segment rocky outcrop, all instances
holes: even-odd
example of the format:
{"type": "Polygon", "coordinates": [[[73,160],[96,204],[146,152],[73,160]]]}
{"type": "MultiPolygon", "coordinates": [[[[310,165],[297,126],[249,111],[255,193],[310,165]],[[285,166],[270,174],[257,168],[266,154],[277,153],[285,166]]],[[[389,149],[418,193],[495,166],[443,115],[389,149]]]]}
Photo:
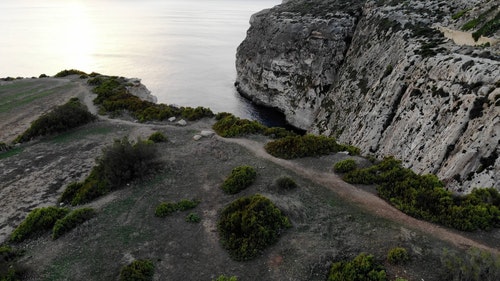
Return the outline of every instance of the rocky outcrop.
{"type": "Polygon", "coordinates": [[[496,15],[494,1],[412,1],[371,1],[364,3],[345,1],[322,1],[322,11],[298,12],[308,1],[290,1],[254,16],[247,37],[237,51],[237,86],[243,94],[269,106],[278,107],[292,124],[313,133],[335,136],[341,141],[360,147],[364,153],[382,156],[393,155],[402,160],[404,165],[419,173],[435,173],[447,182],[447,187],[466,192],[474,187],[500,187],[500,161],[499,155],[500,133],[500,62],[497,45],[490,47],[461,46],[444,37],[437,27],[458,29],[471,19],[480,15],[496,15]],[[324,38],[318,49],[309,42],[315,30],[324,38]],[[310,30],[309,37],[300,32],[295,35],[291,30],[310,30]],[[464,17],[451,19],[458,11],[466,11],[464,17]],[[323,29],[318,28],[318,22],[328,22],[323,29]],[[353,3],[348,7],[342,6],[341,2],[353,3]],[[305,63],[310,56],[315,63],[305,63]],[[327,18],[333,14],[342,16],[327,18]]]}

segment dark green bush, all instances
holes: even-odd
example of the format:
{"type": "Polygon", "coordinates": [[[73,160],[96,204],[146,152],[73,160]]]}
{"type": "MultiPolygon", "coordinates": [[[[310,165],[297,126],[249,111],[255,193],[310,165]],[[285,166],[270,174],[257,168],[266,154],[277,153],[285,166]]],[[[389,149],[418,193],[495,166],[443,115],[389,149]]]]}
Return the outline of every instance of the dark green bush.
{"type": "Polygon", "coordinates": [[[163,104],[157,104],[147,101],[142,100],[138,97],[133,95],[127,90],[128,80],[124,78],[118,77],[100,76],[96,75],[93,79],[89,79],[88,84],[94,86],[93,90],[97,95],[93,102],[100,107],[102,112],[115,115],[125,111],[129,113],[141,122],[152,121],[160,121],[168,119],[170,117],[181,117],[191,120],[196,120],[205,117],[213,117],[213,113],[210,109],[201,107],[194,108],[188,107],[179,108],[163,104]]]}
{"type": "Polygon", "coordinates": [[[120,276],[120,281],[148,281],[153,280],[154,272],[154,265],[152,261],[146,259],[144,260],[135,260],[130,264],[125,266],[121,269],[120,276]]]}
{"type": "Polygon", "coordinates": [[[97,213],[91,208],[83,208],[81,209],[77,209],[71,212],[64,217],[56,221],[55,226],[54,224],[52,238],[56,239],[63,235],[84,222],[94,217],[97,213]]]}
{"type": "Polygon", "coordinates": [[[472,36],[476,42],[482,36],[490,36],[494,34],[500,29],[500,11],[495,17],[495,18],[489,21],[488,21],[476,31],[472,33],[472,36]]]}
{"type": "Polygon", "coordinates": [[[223,247],[228,251],[233,259],[238,260],[249,260],[255,257],[266,248],[277,241],[284,229],[291,227],[289,220],[281,212],[270,200],[259,194],[240,198],[234,201],[223,209],[218,221],[218,227],[219,233],[223,247]]]}
{"type": "Polygon", "coordinates": [[[199,215],[195,213],[190,213],[186,216],[185,220],[186,222],[197,223],[201,221],[201,219],[199,215]]]}
{"type": "Polygon", "coordinates": [[[226,179],[223,183],[221,187],[227,194],[235,194],[248,187],[255,181],[257,174],[254,168],[250,166],[241,166],[233,169],[230,175],[226,179]]]}
{"type": "Polygon", "coordinates": [[[444,185],[435,175],[418,175],[409,169],[401,167],[401,162],[389,156],[377,164],[365,169],[358,169],[344,174],[344,181],[356,184],[376,184],[379,196],[383,198],[402,211],[412,216],[458,229],[468,231],[479,229],[488,229],[500,226],[500,194],[494,188],[484,189],[477,189],[465,196],[454,196],[451,192],[444,189],[444,185]]]}
{"type": "Polygon", "coordinates": [[[72,98],[65,104],[57,107],[52,111],[43,115],[32,123],[30,127],[22,134],[16,138],[15,142],[25,142],[37,137],[56,133],[60,133],[77,127],[93,121],[95,120],[95,116],[88,112],[85,106],[76,98],[72,98]]]}
{"type": "Polygon", "coordinates": [[[287,136],[293,136],[297,135],[293,132],[280,127],[276,127],[270,128],[262,124],[257,121],[253,121],[239,118],[229,113],[224,112],[222,113],[218,113],[215,117],[217,121],[213,126],[214,131],[218,134],[223,137],[235,137],[252,134],[260,134],[274,138],[281,138],[287,136]]]}
{"type": "Polygon", "coordinates": [[[115,189],[120,187],[129,182],[136,179],[145,177],[156,170],[160,167],[157,158],[157,154],[155,146],[149,142],[139,141],[135,143],[131,143],[128,139],[124,139],[115,141],[113,145],[104,149],[102,157],[98,159],[97,164],[92,170],[89,176],[81,183],[73,183],[68,186],[59,199],[59,202],[69,203],[75,205],[86,203],[115,189]]]}
{"type": "Polygon", "coordinates": [[[79,70],[73,69],[69,69],[71,70],[64,70],[59,72],[54,76],[58,78],[65,77],[71,75],[88,75],[84,72],[79,70]]]}
{"type": "Polygon", "coordinates": [[[148,140],[152,141],[156,143],[164,142],[168,141],[168,139],[165,135],[160,132],[155,132],[149,136],[148,140]]]}
{"type": "Polygon", "coordinates": [[[218,279],[213,279],[213,281],[238,281],[238,278],[235,276],[231,276],[231,277],[223,275],[220,275],[220,276],[216,278],[218,279]]]}
{"type": "Polygon", "coordinates": [[[331,153],[342,151],[349,151],[349,153],[355,155],[359,154],[359,149],[352,146],[338,144],[334,138],[324,136],[308,135],[303,136],[290,136],[267,143],[265,146],[266,151],[272,155],[279,158],[288,159],[300,158],[305,157],[327,155],[331,153]]]}
{"type": "Polygon", "coordinates": [[[170,215],[175,212],[180,211],[184,211],[195,208],[200,202],[201,201],[195,200],[191,200],[183,199],[176,203],[164,202],[163,202],[158,205],[155,210],[155,216],[160,217],[165,217],[170,215]]]}
{"type": "Polygon", "coordinates": [[[335,163],[334,168],[335,172],[342,173],[346,173],[354,170],[357,169],[357,165],[354,159],[345,159],[335,163]]]}
{"type": "Polygon", "coordinates": [[[328,281],[384,281],[388,280],[386,274],[385,269],[381,266],[377,264],[373,256],[374,255],[368,255],[364,253],[361,253],[351,261],[333,263],[330,269],[330,272],[328,277],[328,281]]]}
{"type": "Polygon", "coordinates": [[[452,252],[445,250],[441,258],[443,273],[441,280],[480,281],[495,281],[500,280],[500,256],[475,248],[473,248],[468,250],[466,254],[452,252]]]}
{"type": "Polygon", "coordinates": [[[275,185],[279,188],[283,190],[290,190],[295,188],[298,186],[296,182],[291,178],[287,176],[283,176],[278,178],[275,180],[275,185]]]}
{"type": "Polygon", "coordinates": [[[404,264],[409,261],[409,257],[408,253],[406,249],[401,247],[397,247],[392,249],[388,252],[387,259],[391,264],[404,264]]]}
{"type": "Polygon", "coordinates": [[[57,220],[65,216],[69,211],[67,208],[48,207],[44,207],[40,208],[37,208],[31,211],[28,215],[14,231],[9,238],[13,242],[20,242],[26,239],[42,233],[49,230],[53,227],[57,220]]]}

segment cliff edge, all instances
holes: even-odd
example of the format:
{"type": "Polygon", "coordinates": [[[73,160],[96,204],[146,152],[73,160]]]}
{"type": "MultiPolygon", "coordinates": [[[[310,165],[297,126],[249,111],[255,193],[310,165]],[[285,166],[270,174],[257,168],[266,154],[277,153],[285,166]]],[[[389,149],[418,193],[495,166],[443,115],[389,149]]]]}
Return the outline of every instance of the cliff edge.
{"type": "Polygon", "coordinates": [[[500,133],[500,50],[498,26],[500,8],[492,1],[484,0],[443,2],[435,0],[402,2],[398,1],[290,0],[271,9],[265,10],[252,16],[246,38],[238,48],[236,61],[237,75],[236,86],[240,93],[258,103],[277,108],[284,113],[291,124],[314,133],[338,137],[339,141],[359,146],[365,154],[373,154],[379,157],[393,155],[402,160],[404,165],[419,173],[435,173],[447,183],[447,187],[460,192],[467,192],[476,187],[494,187],[500,190],[500,161],[499,155],[500,133]]]}

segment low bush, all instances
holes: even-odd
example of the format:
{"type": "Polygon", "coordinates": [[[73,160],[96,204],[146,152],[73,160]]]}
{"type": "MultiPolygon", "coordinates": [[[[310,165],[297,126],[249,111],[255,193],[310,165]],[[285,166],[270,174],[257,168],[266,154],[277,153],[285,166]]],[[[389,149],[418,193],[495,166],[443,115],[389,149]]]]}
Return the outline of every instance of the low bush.
{"type": "Polygon", "coordinates": [[[20,242],[26,239],[42,233],[49,230],[53,227],[57,220],[65,216],[70,211],[66,208],[50,207],[44,207],[40,208],[37,208],[31,211],[25,219],[21,223],[13,232],[10,237],[11,242],[20,242]]]}
{"type": "Polygon", "coordinates": [[[267,143],[265,146],[266,151],[272,155],[279,158],[288,159],[300,158],[305,157],[327,155],[331,153],[342,151],[349,151],[350,154],[354,155],[358,155],[360,151],[358,148],[351,146],[338,144],[334,138],[324,136],[308,135],[303,136],[290,136],[267,143]]]}
{"type": "Polygon", "coordinates": [[[82,103],[76,98],[72,98],[65,104],[57,107],[52,111],[43,115],[32,123],[30,127],[22,134],[16,138],[14,142],[26,142],[36,137],[43,136],[56,133],[60,133],[77,127],[93,121],[95,120],[95,116],[90,113],[82,103]]]}
{"type": "Polygon", "coordinates": [[[291,224],[286,216],[268,199],[260,194],[240,198],[234,201],[223,209],[218,220],[218,230],[223,247],[227,250],[233,259],[240,261],[254,258],[267,247],[277,241],[284,229],[291,227],[291,224]]]}
{"type": "Polygon", "coordinates": [[[80,209],[77,209],[71,212],[67,215],[61,219],[57,220],[53,228],[52,239],[56,239],[63,235],[84,222],[94,217],[97,213],[91,208],[84,208],[80,209]]]}
{"type": "Polygon", "coordinates": [[[154,272],[154,265],[152,261],[146,259],[142,260],[135,260],[131,263],[125,266],[121,269],[120,276],[120,281],[146,281],[153,280],[154,272]]]}
{"type": "Polygon", "coordinates": [[[126,184],[136,179],[145,177],[159,168],[159,163],[155,146],[149,142],[145,141],[139,141],[135,143],[131,143],[128,139],[124,139],[115,141],[113,145],[104,149],[102,157],[98,159],[97,164],[92,170],[87,178],[82,183],[73,183],[68,186],[59,199],[59,202],[70,203],[68,204],[77,205],[89,202],[92,200],[126,184]]]}
{"type": "Polygon", "coordinates": [[[190,213],[186,216],[185,220],[186,222],[197,223],[201,221],[201,219],[199,215],[195,213],[190,213]]]}
{"type": "Polygon", "coordinates": [[[296,182],[291,178],[287,176],[283,176],[281,177],[280,177],[275,180],[275,187],[276,185],[279,189],[286,190],[290,190],[295,188],[298,186],[296,182]]]}
{"type": "Polygon", "coordinates": [[[226,179],[223,183],[221,187],[225,193],[230,194],[235,194],[248,187],[255,181],[257,174],[254,168],[250,166],[241,166],[233,169],[230,175],[226,179]]]}
{"type": "Polygon", "coordinates": [[[375,262],[373,255],[369,255],[364,253],[361,253],[351,261],[339,262],[333,263],[331,267],[329,272],[328,281],[343,281],[347,280],[366,281],[384,281],[388,280],[386,273],[384,268],[375,262]]]}
{"type": "Polygon", "coordinates": [[[0,281],[13,281],[24,280],[23,276],[25,272],[25,269],[21,268],[17,265],[16,260],[21,254],[15,249],[9,246],[4,245],[0,247],[0,281]]]}
{"type": "Polygon", "coordinates": [[[409,261],[409,257],[408,253],[406,249],[401,247],[397,247],[392,249],[388,252],[387,259],[391,264],[404,264],[409,261]]]}
{"type": "Polygon", "coordinates": [[[472,248],[467,251],[465,255],[461,253],[452,252],[445,250],[441,258],[443,273],[441,280],[480,281],[495,281],[500,280],[500,256],[492,254],[488,252],[480,250],[476,248],[472,248]]]}
{"type": "Polygon", "coordinates": [[[500,227],[500,195],[496,189],[492,188],[473,190],[470,194],[463,196],[453,195],[450,191],[444,190],[444,185],[435,175],[417,175],[412,170],[402,167],[401,162],[389,156],[379,163],[368,168],[352,170],[344,175],[344,181],[355,184],[376,184],[379,196],[383,198],[402,211],[412,216],[465,231],[472,231],[478,229],[488,229],[500,227]]]}
{"type": "Polygon", "coordinates": [[[293,136],[297,135],[293,132],[280,127],[276,127],[270,128],[262,124],[257,121],[253,121],[239,118],[229,113],[224,112],[222,113],[218,113],[215,117],[217,121],[213,126],[214,131],[219,135],[223,137],[235,137],[252,134],[260,134],[274,138],[281,138],[287,136],[293,136]]]}
{"type": "Polygon", "coordinates": [[[88,75],[84,72],[79,70],[73,69],[69,69],[71,70],[64,70],[59,72],[54,76],[58,78],[65,77],[71,75],[88,75]]]}
{"type": "Polygon", "coordinates": [[[357,169],[357,165],[354,159],[345,159],[335,163],[334,167],[334,171],[340,173],[346,173],[354,170],[357,169]]]}
{"type": "Polygon", "coordinates": [[[155,132],[149,136],[148,140],[155,142],[155,143],[166,142],[168,141],[168,139],[163,133],[159,132],[155,132]]]}
{"type": "Polygon", "coordinates": [[[93,92],[97,94],[94,103],[100,107],[101,112],[115,115],[125,111],[129,113],[141,122],[152,121],[160,121],[165,120],[171,117],[182,117],[189,120],[197,120],[206,117],[214,117],[213,113],[209,108],[197,107],[198,108],[184,107],[178,108],[178,107],[162,104],[158,104],[142,100],[138,97],[133,95],[127,90],[128,80],[121,77],[115,77],[97,75],[87,81],[88,85],[94,86],[93,92]]]}
{"type": "Polygon", "coordinates": [[[231,277],[223,275],[221,275],[215,279],[211,280],[214,281],[238,281],[238,278],[235,276],[231,276],[231,277]]]}
{"type": "Polygon", "coordinates": [[[175,212],[180,211],[184,211],[195,208],[200,202],[201,201],[196,200],[192,200],[182,199],[182,200],[176,203],[167,202],[163,202],[158,205],[155,210],[155,216],[160,217],[165,217],[170,215],[175,212]]]}

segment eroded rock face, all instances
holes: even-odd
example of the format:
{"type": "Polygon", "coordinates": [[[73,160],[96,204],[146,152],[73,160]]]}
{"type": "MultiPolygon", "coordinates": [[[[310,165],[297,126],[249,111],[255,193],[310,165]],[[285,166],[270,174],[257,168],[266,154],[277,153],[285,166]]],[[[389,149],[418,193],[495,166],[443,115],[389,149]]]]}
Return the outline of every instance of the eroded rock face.
{"type": "MultiPolygon", "coordinates": [[[[417,173],[435,173],[455,190],[468,192],[473,187],[500,187],[500,161],[499,155],[500,132],[500,63],[497,46],[487,48],[456,45],[433,27],[440,26],[458,28],[468,19],[450,19],[455,12],[473,7],[469,17],[474,17],[493,7],[490,1],[455,1],[449,3],[430,1],[411,1],[406,4],[395,1],[371,1],[363,4],[361,13],[344,12],[351,17],[334,18],[344,27],[342,35],[322,29],[321,35],[328,38],[320,48],[314,48],[307,37],[290,33],[286,42],[293,42],[296,51],[281,52],[277,46],[291,46],[271,35],[287,29],[284,25],[291,21],[293,26],[312,26],[311,30],[316,30],[315,16],[278,12],[289,5],[299,5],[300,1],[290,1],[279,8],[269,10],[255,16],[247,37],[238,50],[237,63],[239,88],[256,101],[282,109],[291,123],[313,133],[335,136],[339,141],[359,146],[364,153],[380,156],[394,155],[417,173]],[[305,87],[293,79],[304,76],[303,80],[315,82],[307,85],[321,85],[322,91],[314,91],[314,86],[305,87]],[[321,58],[321,64],[303,64],[309,52],[315,58],[321,58]],[[288,65],[285,72],[277,72],[276,60],[280,61],[279,65],[288,65]],[[257,30],[267,39],[258,41],[257,30]],[[284,15],[294,20],[287,21],[284,15]],[[346,25],[349,20],[354,25],[346,25]],[[252,52],[246,51],[251,46],[252,52]]],[[[331,9],[322,14],[343,13],[331,9]]],[[[331,22],[326,26],[339,26],[331,22]]]]}

